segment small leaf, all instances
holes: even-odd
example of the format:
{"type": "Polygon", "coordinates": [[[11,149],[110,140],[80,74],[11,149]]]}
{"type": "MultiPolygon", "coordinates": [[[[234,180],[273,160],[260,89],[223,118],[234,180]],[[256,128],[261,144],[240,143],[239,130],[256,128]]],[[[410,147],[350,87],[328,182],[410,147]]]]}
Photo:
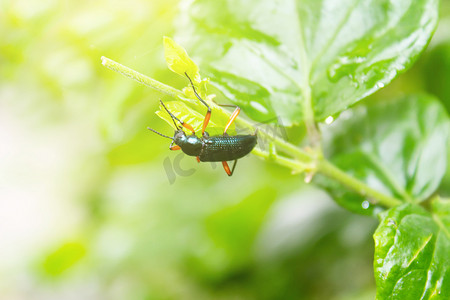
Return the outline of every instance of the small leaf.
{"type": "MultiPolygon", "coordinates": [[[[449,118],[440,102],[432,96],[410,96],[395,100],[374,103],[356,107],[342,114],[332,125],[322,126],[324,142],[323,147],[326,155],[340,168],[379,191],[406,201],[422,201],[428,198],[437,189],[446,170],[446,166],[449,129],[449,118]]],[[[361,205],[366,199],[351,192],[339,185],[327,185],[331,193],[340,204],[349,209],[361,213],[368,213],[361,205]]]]}
{"type": "Polygon", "coordinates": [[[197,83],[201,81],[199,73],[199,69],[197,65],[192,60],[188,55],[185,49],[176,43],[175,41],[168,37],[164,37],[164,44],[165,58],[169,69],[178,74],[184,77],[186,72],[193,81],[197,83]]]}
{"type": "MultiPolygon", "coordinates": [[[[167,109],[176,117],[180,120],[192,126],[196,132],[196,134],[201,134],[201,131],[206,112],[206,107],[200,104],[195,110],[188,106],[184,103],[180,101],[172,101],[164,103],[167,109]],[[205,115],[197,111],[204,111],[205,115]]],[[[217,135],[222,134],[225,126],[229,118],[229,116],[225,114],[218,110],[212,110],[211,118],[206,129],[207,132],[211,135],[217,135]]],[[[160,110],[155,113],[164,120],[174,129],[176,129],[174,123],[169,115],[160,104],[160,110]]],[[[235,134],[234,123],[230,127],[228,131],[229,134],[235,134]]],[[[180,124],[176,121],[178,127],[180,124]]]]}
{"type": "Polygon", "coordinates": [[[240,105],[248,116],[260,122],[278,116],[285,125],[300,124],[303,119],[303,104],[310,88],[316,119],[321,120],[336,114],[388,84],[391,80],[410,66],[427,44],[437,23],[438,15],[438,0],[361,1],[353,0],[328,1],[306,0],[277,1],[269,0],[224,0],[219,6],[216,1],[200,0],[190,1],[183,11],[185,18],[181,18],[178,35],[191,54],[198,57],[202,70],[222,92],[236,104],[240,105]]]}
{"type": "Polygon", "coordinates": [[[404,204],[384,212],[380,216],[380,224],[374,235],[375,245],[375,253],[374,266],[377,289],[377,299],[450,299],[450,202],[435,198],[434,210],[431,214],[417,205],[409,204],[404,204]]]}

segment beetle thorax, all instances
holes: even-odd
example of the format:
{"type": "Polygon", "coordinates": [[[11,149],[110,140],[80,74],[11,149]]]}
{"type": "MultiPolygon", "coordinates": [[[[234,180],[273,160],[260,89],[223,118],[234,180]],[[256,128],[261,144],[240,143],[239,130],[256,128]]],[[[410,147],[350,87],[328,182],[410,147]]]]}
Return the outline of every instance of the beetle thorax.
{"type": "Polygon", "coordinates": [[[174,143],[181,147],[182,151],[186,154],[192,156],[196,156],[200,155],[203,143],[201,139],[193,134],[188,136],[181,130],[177,130],[175,133],[174,138],[174,143]]]}

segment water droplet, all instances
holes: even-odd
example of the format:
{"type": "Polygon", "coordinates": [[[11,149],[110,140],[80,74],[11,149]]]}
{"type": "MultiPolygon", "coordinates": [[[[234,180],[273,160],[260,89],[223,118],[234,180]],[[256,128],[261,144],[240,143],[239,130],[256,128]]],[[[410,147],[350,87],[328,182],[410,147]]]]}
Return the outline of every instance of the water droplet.
{"type": "Polygon", "coordinates": [[[352,75],[357,67],[367,59],[365,57],[357,56],[340,56],[338,60],[329,67],[327,71],[328,78],[333,82],[337,82],[338,81],[345,76],[348,76],[353,84],[358,84],[356,78],[352,75]]]}
{"type": "Polygon", "coordinates": [[[363,201],[361,205],[363,209],[368,209],[370,205],[369,201],[365,200],[366,201],[363,201]]]}
{"type": "Polygon", "coordinates": [[[388,222],[388,225],[391,226],[395,226],[396,227],[397,226],[395,220],[390,219],[388,222]]]}
{"type": "Polygon", "coordinates": [[[379,88],[383,88],[384,87],[384,83],[380,82],[379,82],[375,85],[379,88]]]}
{"type": "Polygon", "coordinates": [[[325,121],[326,124],[329,125],[334,121],[334,118],[331,116],[330,116],[326,118],[325,121]]]}
{"type": "Polygon", "coordinates": [[[304,181],[305,183],[309,183],[311,182],[314,175],[313,173],[306,173],[305,176],[304,181]]]}

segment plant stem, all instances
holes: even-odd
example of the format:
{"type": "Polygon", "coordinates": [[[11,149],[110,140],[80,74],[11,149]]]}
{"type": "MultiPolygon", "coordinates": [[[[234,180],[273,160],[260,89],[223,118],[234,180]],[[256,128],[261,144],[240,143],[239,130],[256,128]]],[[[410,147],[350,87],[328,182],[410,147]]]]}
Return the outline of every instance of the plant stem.
{"type": "Polygon", "coordinates": [[[373,189],[364,183],[360,181],[355,178],[350,176],[325,159],[321,159],[317,164],[317,172],[322,173],[322,174],[339,182],[349,188],[355,191],[362,196],[367,197],[370,202],[374,204],[379,204],[386,207],[393,207],[401,204],[402,202],[395,198],[381,193],[373,189]]]}
{"type": "Polygon", "coordinates": [[[307,165],[299,161],[294,160],[278,155],[274,155],[266,151],[261,150],[261,149],[257,147],[252,150],[252,154],[256,155],[265,159],[274,161],[275,162],[280,165],[284,166],[292,170],[297,173],[301,172],[307,169],[307,165]]]}
{"type": "MultiPolygon", "coordinates": [[[[301,161],[310,163],[314,160],[312,155],[290,143],[286,142],[285,140],[278,137],[274,134],[271,134],[262,130],[258,132],[260,136],[263,136],[272,141],[279,149],[283,151],[287,154],[296,157],[301,161]]],[[[254,126],[248,121],[244,119],[236,119],[236,123],[240,125],[249,129],[254,130],[254,126]]]]}
{"type": "Polygon", "coordinates": [[[106,67],[127,77],[137,81],[140,83],[145,85],[176,98],[184,97],[184,93],[170,86],[164,84],[160,82],[142,74],[123,65],[103,56],[101,58],[102,64],[106,67]]]}
{"type": "Polygon", "coordinates": [[[321,141],[320,133],[317,127],[315,120],[313,107],[312,103],[311,92],[311,88],[308,82],[303,84],[302,88],[303,102],[303,108],[304,120],[309,139],[311,146],[321,151],[320,146],[320,139],[321,141]]]}

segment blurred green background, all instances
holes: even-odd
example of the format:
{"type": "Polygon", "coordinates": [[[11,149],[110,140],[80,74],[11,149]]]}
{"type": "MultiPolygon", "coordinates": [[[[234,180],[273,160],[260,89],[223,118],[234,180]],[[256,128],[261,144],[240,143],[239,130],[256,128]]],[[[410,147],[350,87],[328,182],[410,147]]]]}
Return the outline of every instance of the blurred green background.
{"type": "MultiPolygon", "coordinates": [[[[99,59],[103,55],[168,84],[182,88],[185,80],[167,70],[163,55],[162,36],[174,36],[174,21],[180,9],[179,1],[109,1],[3,0],[0,6],[0,299],[373,299],[375,292],[372,266],[373,256],[372,234],[377,224],[376,219],[354,215],[337,206],[323,191],[303,183],[302,176],[290,174],[289,170],[263,161],[251,155],[240,161],[232,178],[227,177],[220,164],[199,164],[193,159],[168,150],[168,141],[146,130],[148,125],[163,133],[172,132],[167,124],[154,114],[158,107],[158,99],[171,100],[162,95],[103,67],[99,59]]],[[[427,92],[437,95],[450,110],[450,1],[441,1],[441,22],[429,47],[414,67],[371,98],[393,97],[412,92],[427,92]]],[[[450,195],[448,175],[441,188],[442,194],[450,195]]]]}

